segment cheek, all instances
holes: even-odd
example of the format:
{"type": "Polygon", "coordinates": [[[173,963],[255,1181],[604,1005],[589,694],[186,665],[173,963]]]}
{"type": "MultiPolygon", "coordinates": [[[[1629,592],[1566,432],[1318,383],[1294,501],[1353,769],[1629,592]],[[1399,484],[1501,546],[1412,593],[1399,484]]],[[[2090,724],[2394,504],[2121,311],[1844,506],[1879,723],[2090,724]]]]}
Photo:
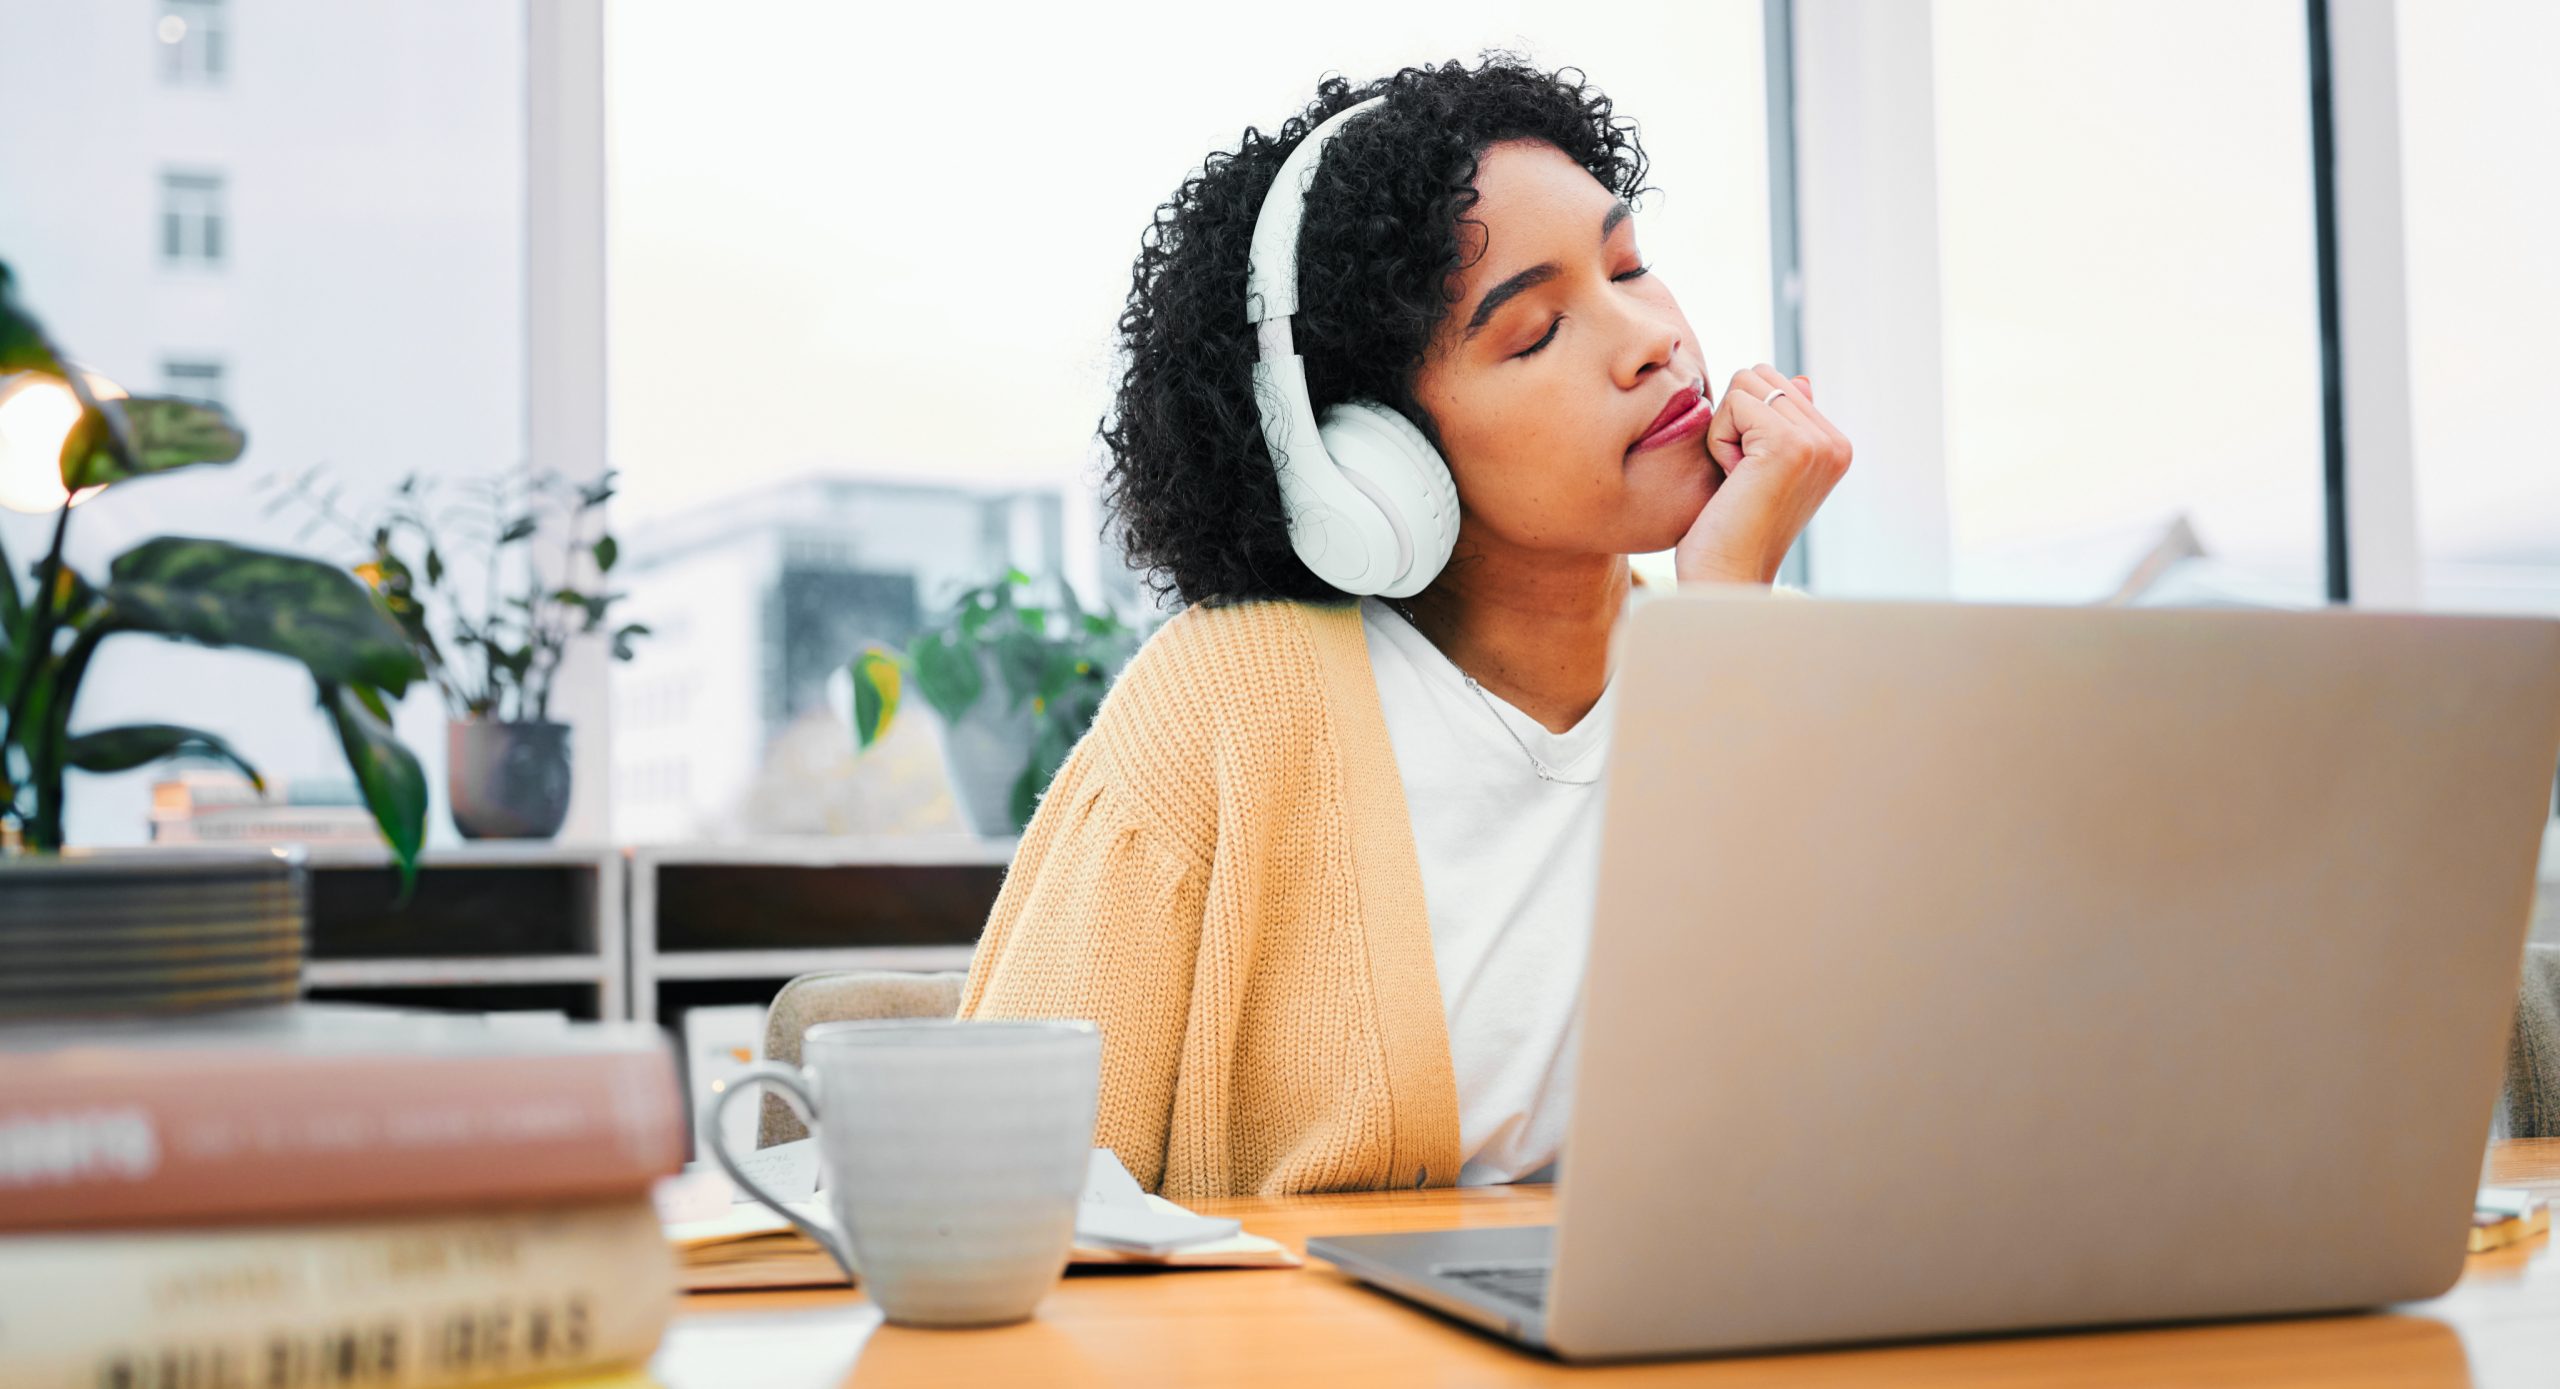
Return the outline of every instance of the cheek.
{"type": "Polygon", "coordinates": [[[1590,534],[1611,524],[1625,504],[1627,487],[1622,446],[1612,442],[1620,427],[1605,415],[1606,402],[1589,389],[1569,390],[1561,383],[1572,374],[1561,370],[1552,373],[1511,372],[1509,381],[1488,382],[1483,389],[1453,394],[1447,415],[1436,413],[1463,505],[1479,524],[1519,541],[1537,543],[1590,534]]]}
{"type": "Polygon", "coordinates": [[[1535,364],[1517,364],[1513,370],[1490,373],[1474,382],[1457,398],[1459,428],[1444,428],[1456,453],[1527,467],[1527,472],[1557,475],[1586,470],[1594,445],[1604,442],[1613,426],[1607,420],[1606,377],[1592,362],[1571,360],[1568,348],[1552,345],[1535,364]]]}

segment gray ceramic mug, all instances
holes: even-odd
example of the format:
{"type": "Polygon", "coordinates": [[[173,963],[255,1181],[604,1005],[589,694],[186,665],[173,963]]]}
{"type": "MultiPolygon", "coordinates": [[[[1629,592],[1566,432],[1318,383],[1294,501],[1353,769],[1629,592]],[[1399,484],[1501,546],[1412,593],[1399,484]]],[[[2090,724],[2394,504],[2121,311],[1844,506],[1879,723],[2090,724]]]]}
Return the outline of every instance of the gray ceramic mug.
{"type": "Polygon", "coordinates": [[[765,1061],[736,1076],[711,1109],[712,1154],[734,1182],[826,1248],[892,1321],[917,1326],[988,1326],[1025,1319],[1059,1278],[1067,1262],[1094,1134],[1101,1039],[1093,1024],[1080,1021],[963,1021],[937,1019],[823,1023],[807,1030],[801,1067],[765,1061]],[[803,1220],[745,1173],[719,1138],[726,1108],[765,1084],[780,1090],[816,1133],[832,1231],[803,1220]]]}

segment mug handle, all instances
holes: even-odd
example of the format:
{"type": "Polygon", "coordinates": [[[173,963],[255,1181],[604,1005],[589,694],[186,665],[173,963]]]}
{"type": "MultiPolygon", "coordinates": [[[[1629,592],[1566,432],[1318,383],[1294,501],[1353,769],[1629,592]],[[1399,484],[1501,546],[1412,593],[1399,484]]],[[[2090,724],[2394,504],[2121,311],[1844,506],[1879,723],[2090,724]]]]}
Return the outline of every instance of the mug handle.
{"type": "Polygon", "coordinates": [[[726,1145],[723,1116],[731,1103],[767,1084],[777,1087],[813,1133],[819,1121],[809,1076],[802,1069],[773,1061],[763,1061],[738,1074],[716,1100],[707,1119],[710,1129],[708,1145],[721,1170],[743,1191],[784,1218],[828,1253],[850,1279],[858,1281],[855,1262],[842,1232],[808,1221],[744,1171],[726,1145]]]}

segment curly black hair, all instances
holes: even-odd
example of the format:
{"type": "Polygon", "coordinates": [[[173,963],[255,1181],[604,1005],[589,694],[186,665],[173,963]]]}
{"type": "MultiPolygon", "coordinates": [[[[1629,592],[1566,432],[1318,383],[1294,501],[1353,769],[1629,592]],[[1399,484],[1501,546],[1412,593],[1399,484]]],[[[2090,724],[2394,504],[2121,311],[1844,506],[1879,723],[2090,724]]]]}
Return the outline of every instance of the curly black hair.
{"type": "Polygon", "coordinates": [[[1257,215],[1282,162],[1314,126],[1354,103],[1384,94],[1386,104],[1340,129],[1310,182],[1298,248],[1300,304],[1292,325],[1316,411],[1352,398],[1391,405],[1438,444],[1440,435],[1411,388],[1435,329],[1452,304],[1463,255],[1458,225],[1474,204],[1478,157],[1495,142],[1527,138],[1553,144],[1630,202],[1641,193],[1646,163],[1634,126],[1575,68],[1541,73],[1516,55],[1494,52],[1472,69],[1457,61],[1408,68],[1356,88],[1337,74],[1320,81],[1315,99],[1271,136],[1248,126],[1235,150],[1212,153],[1155,214],[1134,264],[1130,297],[1117,323],[1124,368],[1099,433],[1111,459],[1103,480],[1104,505],[1130,561],[1157,595],[1210,603],[1266,598],[1341,602],[1346,596],[1310,571],[1292,551],[1278,480],[1251,392],[1256,337],[1245,316],[1248,250],[1257,215]]]}

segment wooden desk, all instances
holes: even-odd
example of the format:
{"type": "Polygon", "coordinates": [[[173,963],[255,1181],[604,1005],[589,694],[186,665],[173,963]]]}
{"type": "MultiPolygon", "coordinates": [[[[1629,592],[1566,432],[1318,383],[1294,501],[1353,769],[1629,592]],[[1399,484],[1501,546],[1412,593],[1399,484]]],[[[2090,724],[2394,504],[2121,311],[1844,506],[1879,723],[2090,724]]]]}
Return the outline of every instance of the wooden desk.
{"type": "MultiPolygon", "coordinates": [[[[941,1332],[886,1326],[856,1291],[691,1296],[656,1368],[669,1389],[818,1386],[1247,1384],[1346,1389],[1367,1385],[1525,1385],[1605,1378],[1613,1382],[1794,1385],[1915,1384],[2546,1386],[2560,1381],[2560,1262],[2549,1239],[2473,1257],[2458,1287],[2442,1298],[2373,1315],[2024,1337],[1803,1354],[1592,1368],[1566,1367],[1396,1301],[1311,1260],[1305,1269],[1072,1274],[1030,1322],[989,1331],[941,1332]]],[[[1299,1249],[1310,1235],[1546,1222],[1553,1206],[1547,1187],[1500,1187],[1203,1203],[1202,1212],[1239,1216],[1250,1230],[1299,1249]]],[[[2493,1164],[2496,1181],[2560,1186],[2560,1139],[2501,1144],[2493,1164]]]]}

